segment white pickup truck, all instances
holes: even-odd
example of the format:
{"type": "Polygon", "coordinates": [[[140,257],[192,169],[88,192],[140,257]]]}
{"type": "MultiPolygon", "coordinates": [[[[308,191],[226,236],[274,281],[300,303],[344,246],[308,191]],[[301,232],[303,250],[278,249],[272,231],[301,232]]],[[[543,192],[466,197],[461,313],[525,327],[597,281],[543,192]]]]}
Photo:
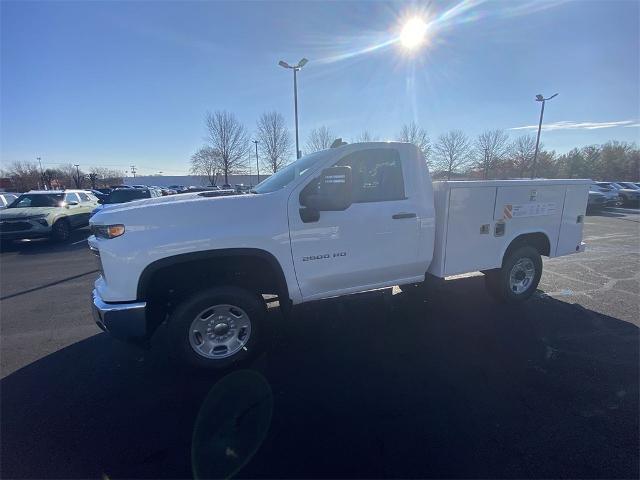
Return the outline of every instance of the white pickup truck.
{"type": "Polygon", "coordinates": [[[264,295],[276,295],[285,314],[295,304],[397,285],[408,289],[424,282],[427,276],[444,277],[466,272],[483,271],[489,292],[502,301],[515,302],[527,299],[537,288],[542,269],[541,256],[554,257],[583,251],[582,234],[590,180],[447,181],[433,183],[421,152],[413,144],[375,142],[346,145],[305,156],[263,181],[248,195],[211,197],[205,192],[148,199],[106,207],[92,218],[89,246],[99,260],[101,272],[93,291],[93,313],[99,327],[122,339],[148,339],[160,324],[166,321],[174,356],[192,365],[213,368],[227,368],[258,350],[266,311],[264,295]]]}

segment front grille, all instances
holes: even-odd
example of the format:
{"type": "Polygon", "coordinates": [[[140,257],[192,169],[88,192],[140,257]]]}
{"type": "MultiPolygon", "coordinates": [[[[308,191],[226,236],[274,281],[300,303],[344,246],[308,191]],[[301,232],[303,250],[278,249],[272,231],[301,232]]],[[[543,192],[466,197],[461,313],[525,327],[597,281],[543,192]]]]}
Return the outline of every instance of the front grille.
{"type": "Polygon", "coordinates": [[[0,222],[0,231],[7,232],[11,232],[28,230],[32,228],[31,223],[22,221],[23,222],[10,222],[6,221],[4,222],[0,222]]]}

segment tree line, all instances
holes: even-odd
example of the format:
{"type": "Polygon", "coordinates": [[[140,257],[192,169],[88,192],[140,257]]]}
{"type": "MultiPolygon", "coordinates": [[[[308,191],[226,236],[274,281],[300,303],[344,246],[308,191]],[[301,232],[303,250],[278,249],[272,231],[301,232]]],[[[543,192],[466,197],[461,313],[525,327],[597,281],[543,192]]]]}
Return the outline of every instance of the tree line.
{"type": "Polygon", "coordinates": [[[87,173],[71,164],[63,164],[56,168],[41,169],[37,162],[23,161],[15,161],[0,173],[4,177],[9,179],[12,185],[12,189],[18,192],[23,192],[36,189],[93,188],[100,188],[122,183],[125,176],[122,170],[97,167],[93,167],[87,173]]]}
{"type": "MultiPolygon", "coordinates": [[[[565,154],[559,154],[540,145],[534,172],[535,136],[521,135],[513,138],[503,129],[486,130],[473,138],[458,129],[441,134],[432,142],[426,130],[412,121],[402,126],[394,140],[413,143],[422,151],[434,178],[500,179],[537,177],[542,178],[591,178],[595,180],[620,179],[638,181],[640,173],[640,151],[636,144],[611,140],[601,145],[592,145],[573,149],[565,154]]],[[[191,174],[203,176],[213,186],[221,175],[227,184],[229,174],[244,173],[255,163],[254,144],[257,140],[258,155],[262,171],[270,174],[275,172],[295,158],[295,147],[282,115],[277,112],[265,112],[257,121],[253,141],[247,128],[230,111],[207,112],[205,119],[206,143],[191,156],[191,174]]],[[[337,137],[326,125],[311,129],[302,148],[304,155],[329,148],[337,137]]],[[[379,136],[364,130],[349,141],[358,142],[379,141],[379,136]]]]}

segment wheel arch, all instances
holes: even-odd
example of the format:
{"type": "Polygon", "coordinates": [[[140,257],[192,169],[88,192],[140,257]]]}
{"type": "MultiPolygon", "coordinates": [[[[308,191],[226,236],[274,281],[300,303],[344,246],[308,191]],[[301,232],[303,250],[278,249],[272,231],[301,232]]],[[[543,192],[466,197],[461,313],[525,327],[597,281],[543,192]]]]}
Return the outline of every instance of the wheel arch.
{"type": "Polygon", "coordinates": [[[530,232],[522,233],[512,239],[511,241],[503,251],[501,257],[501,266],[510,253],[517,248],[527,245],[536,248],[541,256],[545,256],[549,257],[551,254],[551,243],[548,234],[543,231],[534,231],[530,232]]]}
{"type": "Polygon", "coordinates": [[[172,268],[189,265],[205,265],[210,262],[217,262],[224,263],[227,267],[236,260],[246,266],[251,264],[268,266],[269,271],[260,273],[270,275],[275,283],[275,292],[278,296],[281,308],[289,308],[291,304],[286,278],[281,265],[274,255],[265,250],[252,248],[229,248],[185,253],[163,258],[155,261],[146,266],[142,272],[138,281],[137,292],[137,299],[142,302],[148,299],[150,290],[153,286],[154,278],[163,272],[169,272],[172,268]]]}

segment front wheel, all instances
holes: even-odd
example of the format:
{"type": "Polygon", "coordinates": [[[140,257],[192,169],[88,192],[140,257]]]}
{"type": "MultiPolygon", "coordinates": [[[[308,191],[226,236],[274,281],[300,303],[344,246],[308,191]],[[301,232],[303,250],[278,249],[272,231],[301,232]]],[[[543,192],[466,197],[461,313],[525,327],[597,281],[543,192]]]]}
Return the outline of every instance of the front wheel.
{"type": "Polygon", "coordinates": [[[173,357],[182,363],[195,367],[211,369],[225,369],[247,360],[258,352],[261,345],[261,326],[266,314],[266,304],[260,295],[237,287],[218,287],[196,293],[179,304],[169,319],[169,335],[173,357]]]}
{"type": "Polygon", "coordinates": [[[51,235],[51,239],[56,242],[63,242],[67,241],[70,237],[71,233],[71,228],[68,220],[64,219],[60,219],[55,222],[52,228],[51,235]]]}
{"type": "Polygon", "coordinates": [[[535,291],[539,283],[542,272],[542,260],[538,251],[529,245],[514,249],[504,260],[502,268],[483,272],[485,275],[485,282],[487,289],[492,296],[500,301],[508,303],[517,303],[528,299],[535,291]]]}

